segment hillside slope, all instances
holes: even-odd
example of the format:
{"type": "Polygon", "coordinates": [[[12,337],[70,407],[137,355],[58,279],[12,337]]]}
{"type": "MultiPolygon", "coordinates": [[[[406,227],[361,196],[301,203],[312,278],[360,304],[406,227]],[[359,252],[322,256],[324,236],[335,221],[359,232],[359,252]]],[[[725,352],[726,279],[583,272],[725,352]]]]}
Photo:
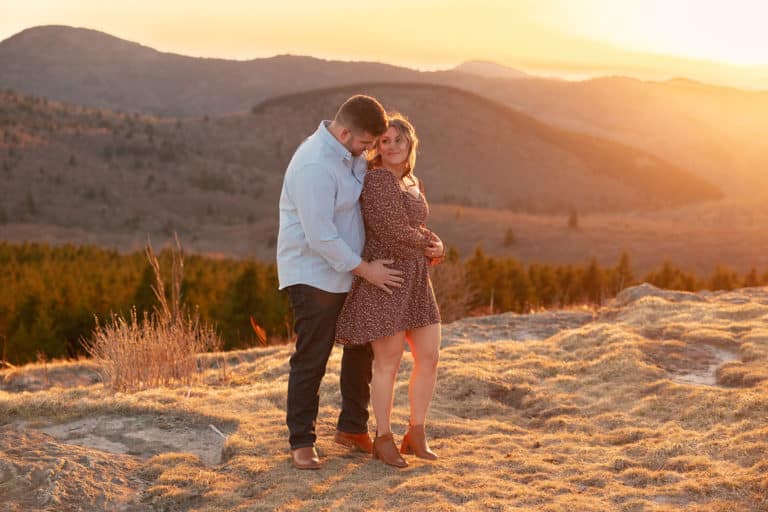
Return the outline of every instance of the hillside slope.
{"type": "Polygon", "coordinates": [[[422,142],[416,172],[426,183],[428,200],[434,204],[565,214],[572,208],[585,212],[622,212],[693,203],[720,198],[718,190],[687,172],[642,151],[603,140],[554,128],[486,99],[450,87],[413,84],[376,84],[322,90],[268,100],[250,112],[223,117],[181,121],[81,107],[5,92],[0,93],[0,143],[3,186],[0,192],[0,225],[10,232],[15,225],[27,230],[26,240],[46,240],[50,229],[67,230],[73,242],[103,244],[125,249],[140,248],[146,233],[168,235],[175,230],[192,243],[208,240],[207,251],[257,255],[271,260],[277,221],[277,203],[285,166],[297,145],[317,128],[320,119],[332,117],[338,105],[350,94],[363,91],[379,96],[388,108],[402,110],[414,121],[422,142]],[[134,237],[138,246],[122,247],[125,236],[134,237]]]}

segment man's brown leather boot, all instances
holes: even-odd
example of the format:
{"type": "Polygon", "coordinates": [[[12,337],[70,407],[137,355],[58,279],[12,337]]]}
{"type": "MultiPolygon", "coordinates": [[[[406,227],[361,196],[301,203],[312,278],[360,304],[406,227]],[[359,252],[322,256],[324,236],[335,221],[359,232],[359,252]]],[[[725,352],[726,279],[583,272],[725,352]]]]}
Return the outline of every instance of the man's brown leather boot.
{"type": "Polygon", "coordinates": [[[322,467],[316,450],[314,446],[309,446],[307,447],[303,447],[291,450],[292,460],[294,467],[301,469],[318,469],[322,467]]]}
{"type": "Polygon", "coordinates": [[[357,434],[344,432],[337,430],[334,437],[334,442],[351,448],[355,448],[366,453],[372,453],[373,444],[368,433],[361,433],[357,434]]]}

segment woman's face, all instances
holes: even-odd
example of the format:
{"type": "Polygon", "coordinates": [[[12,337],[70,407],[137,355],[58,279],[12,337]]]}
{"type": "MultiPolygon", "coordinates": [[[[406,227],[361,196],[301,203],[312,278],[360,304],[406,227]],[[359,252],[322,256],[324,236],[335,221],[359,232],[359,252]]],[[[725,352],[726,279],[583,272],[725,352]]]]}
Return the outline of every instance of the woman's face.
{"type": "Polygon", "coordinates": [[[394,127],[390,126],[384,134],[380,137],[378,143],[383,165],[397,167],[407,160],[409,155],[409,143],[407,138],[403,135],[394,127]]]}

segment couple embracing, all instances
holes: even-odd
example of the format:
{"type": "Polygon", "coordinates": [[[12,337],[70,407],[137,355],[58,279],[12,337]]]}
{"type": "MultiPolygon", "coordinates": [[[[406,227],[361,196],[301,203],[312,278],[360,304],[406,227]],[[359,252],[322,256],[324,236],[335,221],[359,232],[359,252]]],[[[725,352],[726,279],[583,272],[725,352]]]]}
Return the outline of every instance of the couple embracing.
{"type": "Polygon", "coordinates": [[[409,465],[401,454],[414,454],[422,459],[436,460],[426,441],[425,422],[435,385],[440,342],[440,317],[427,269],[442,260],[445,250],[440,238],[424,226],[428,211],[423,186],[414,171],[418,141],[412,124],[400,114],[388,114],[375,98],[358,94],[348,99],[338,110],[333,120],[321,122],[316,131],[299,146],[287,168],[280,199],[280,223],[277,247],[279,287],[286,290],[292,303],[297,341],[290,362],[286,417],[293,465],[300,469],[319,469],[322,465],[315,447],[320,384],[334,343],[343,345],[340,385],[343,402],[333,441],[369,453],[391,466],[402,467],[409,465]],[[394,387],[405,343],[409,344],[415,363],[409,386],[410,422],[398,450],[390,424],[394,387]],[[368,404],[371,403],[377,427],[372,441],[368,430],[368,404]]]}

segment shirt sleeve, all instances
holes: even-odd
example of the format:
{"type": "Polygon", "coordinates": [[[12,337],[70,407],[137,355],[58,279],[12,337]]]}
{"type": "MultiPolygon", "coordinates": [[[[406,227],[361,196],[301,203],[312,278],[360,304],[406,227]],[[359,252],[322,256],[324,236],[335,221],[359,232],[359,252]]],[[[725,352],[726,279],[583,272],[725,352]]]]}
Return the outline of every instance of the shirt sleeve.
{"type": "Polygon", "coordinates": [[[374,170],[367,173],[361,198],[362,211],[367,229],[373,232],[377,238],[389,245],[399,244],[418,249],[424,249],[429,245],[431,238],[431,232],[425,228],[419,227],[412,227],[409,223],[407,212],[403,203],[401,190],[395,177],[388,170],[374,170]]]}
{"type": "Polygon", "coordinates": [[[289,190],[295,205],[309,247],[325,259],[332,268],[339,272],[348,272],[359,266],[362,261],[360,255],[355,253],[340,236],[333,220],[334,216],[336,192],[336,183],[334,177],[319,165],[311,164],[301,168],[301,172],[296,175],[290,184],[289,190]]]}

